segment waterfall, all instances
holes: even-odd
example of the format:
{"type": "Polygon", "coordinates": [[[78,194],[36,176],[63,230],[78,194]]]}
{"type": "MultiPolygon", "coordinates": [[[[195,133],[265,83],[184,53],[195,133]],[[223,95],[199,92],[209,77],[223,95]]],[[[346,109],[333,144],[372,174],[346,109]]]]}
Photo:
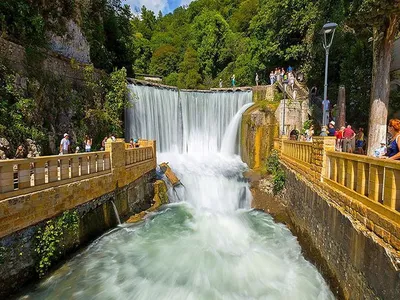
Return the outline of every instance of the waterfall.
{"type": "MultiPolygon", "coordinates": [[[[172,204],[166,205],[149,215],[144,222],[133,225],[122,225],[119,230],[101,238],[83,254],[75,257],[61,273],[49,277],[48,281],[27,295],[24,299],[133,299],[137,300],[204,299],[335,299],[325,282],[314,266],[304,259],[297,240],[284,225],[275,223],[271,216],[262,212],[250,210],[251,194],[247,180],[242,177],[247,166],[235,152],[241,115],[251,104],[251,92],[218,93],[183,92],[140,86],[129,86],[138,97],[126,114],[126,137],[155,138],[159,146],[157,157],[159,161],[168,161],[170,166],[184,185],[169,193],[172,204]]],[[[117,217],[116,205],[112,202],[117,217]]]]}
{"type": "Polygon", "coordinates": [[[252,102],[252,92],[196,92],[182,91],[144,86],[129,85],[129,89],[136,97],[131,100],[133,106],[126,110],[126,138],[157,139],[158,152],[166,152],[177,151],[181,153],[207,153],[218,152],[221,148],[222,139],[229,123],[238,111],[244,105],[252,102]]]}
{"type": "Polygon", "coordinates": [[[113,200],[111,200],[111,202],[115,216],[119,225],[121,224],[121,223],[118,211],[115,204],[113,200]]]}
{"type": "Polygon", "coordinates": [[[238,144],[237,141],[238,133],[240,124],[242,119],[242,115],[249,107],[253,105],[253,103],[249,103],[249,104],[244,105],[236,114],[230,123],[226,131],[222,141],[221,152],[224,153],[229,154],[233,154],[237,153],[236,149],[238,144]]]}

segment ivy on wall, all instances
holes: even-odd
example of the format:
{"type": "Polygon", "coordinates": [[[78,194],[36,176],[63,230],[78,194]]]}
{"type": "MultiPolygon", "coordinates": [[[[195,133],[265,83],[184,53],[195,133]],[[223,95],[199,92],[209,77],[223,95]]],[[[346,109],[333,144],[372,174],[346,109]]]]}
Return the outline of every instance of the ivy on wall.
{"type": "Polygon", "coordinates": [[[40,277],[44,276],[54,262],[64,254],[66,245],[66,234],[70,233],[73,236],[77,237],[79,226],[79,218],[76,211],[66,211],[60,216],[54,219],[47,221],[45,226],[37,231],[35,238],[36,244],[35,251],[39,257],[38,262],[36,266],[36,270],[40,277]]]}
{"type": "Polygon", "coordinates": [[[275,195],[281,192],[284,188],[286,180],[286,177],[284,171],[281,166],[279,159],[279,155],[277,150],[272,150],[270,155],[267,160],[267,171],[272,175],[273,191],[275,195]]]}

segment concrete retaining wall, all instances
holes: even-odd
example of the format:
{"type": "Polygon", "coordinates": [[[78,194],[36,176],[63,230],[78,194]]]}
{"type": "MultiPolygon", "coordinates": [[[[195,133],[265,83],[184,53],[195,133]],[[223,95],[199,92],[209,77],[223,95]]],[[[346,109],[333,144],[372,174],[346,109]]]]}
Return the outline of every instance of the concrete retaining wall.
{"type": "Polygon", "coordinates": [[[287,176],[286,191],[283,196],[287,206],[287,210],[303,248],[316,263],[325,277],[330,281],[332,286],[337,286],[336,294],[338,298],[349,299],[400,299],[400,256],[393,248],[355,219],[328,197],[324,195],[324,191],[316,190],[313,184],[298,173],[285,166],[285,171],[287,176]]]}
{"type": "MultiPolygon", "coordinates": [[[[147,209],[152,205],[154,194],[153,182],[155,182],[155,170],[153,170],[138,179],[122,188],[119,188],[112,192],[76,207],[71,211],[76,211],[79,217],[79,232],[68,232],[63,238],[64,248],[65,252],[62,257],[70,253],[94,239],[98,237],[109,229],[117,225],[117,222],[111,202],[114,201],[122,221],[127,219],[131,215],[147,209]]],[[[11,293],[20,290],[23,285],[28,282],[38,278],[35,268],[39,258],[35,251],[35,247],[36,243],[35,238],[39,229],[45,227],[47,220],[31,226],[0,239],[0,246],[3,250],[1,254],[0,269],[0,297],[5,297],[11,293]]],[[[54,219],[58,216],[56,216],[50,219],[54,219]]]]}

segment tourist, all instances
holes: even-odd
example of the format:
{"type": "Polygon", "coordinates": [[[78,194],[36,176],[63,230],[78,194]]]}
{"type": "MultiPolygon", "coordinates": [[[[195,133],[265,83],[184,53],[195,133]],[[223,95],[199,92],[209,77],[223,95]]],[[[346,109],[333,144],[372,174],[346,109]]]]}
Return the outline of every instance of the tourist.
{"type": "Polygon", "coordinates": [[[140,147],[139,140],[135,138],[133,141],[134,141],[134,145],[136,149],[137,148],[140,147]]]}
{"type": "Polygon", "coordinates": [[[63,138],[60,143],[60,155],[65,154],[67,154],[71,152],[71,147],[68,133],[65,133],[63,138]]]}
{"type": "Polygon", "coordinates": [[[391,136],[390,142],[388,147],[387,148],[387,154],[388,159],[399,160],[400,160],[400,150],[399,152],[400,146],[400,120],[398,119],[391,119],[390,121],[389,119],[388,131],[391,136]]]}
{"type": "Polygon", "coordinates": [[[336,136],[336,131],[334,127],[335,123],[336,122],[332,121],[328,124],[328,136],[336,136]]]}
{"type": "Polygon", "coordinates": [[[288,69],[286,70],[290,73],[293,72],[293,68],[289,65],[288,69]]]}
{"type": "Polygon", "coordinates": [[[108,137],[107,136],[103,138],[105,139],[102,140],[101,147],[101,151],[104,151],[105,149],[105,145],[107,141],[108,137]]]}
{"type": "Polygon", "coordinates": [[[290,132],[290,140],[298,140],[299,132],[298,130],[294,129],[290,132]]]}
{"type": "Polygon", "coordinates": [[[235,87],[236,82],[235,77],[235,75],[233,74],[231,78],[232,87],[235,87]]]}
{"type": "Polygon", "coordinates": [[[340,151],[342,151],[343,143],[343,134],[345,127],[343,126],[340,128],[341,129],[336,131],[336,151],[342,152],[340,151]]]}
{"type": "Polygon", "coordinates": [[[326,137],[327,135],[328,137],[327,130],[326,126],[322,126],[320,136],[326,137]]]}
{"type": "Polygon", "coordinates": [[[278,67],[277,69],[276,67],[275,72],[275,80],[279,82],[281,81],[281,72],[278,67]]]}
{"type": "Polygon", "coordinates": [[[312,142],[312,138],[314,134],[314,128],[312,124],[309,129],[307,129],[305,133],[306,137],[306,141],[308,142],[312,142]]]}
{"type": "Polygon", "coordinates": [[[363,145],[364,147],[364,135],[363,128],[360,127],[356,135],[356,144],[355,142],[356,152],[359,154],[364,154],[363,145]]]}
{"type": "MultiPolygon", "coordinates": [[[[75,153],[79,153],[80,152],[80,148],[78,145],[75,150],[75,153]]],[[[87,151],[85,152],[89,152],[91,151],[87,151]]]]}
{"type": "Polygon", "coordinates": [[[223,86],[223,82],[221,78],[219,81],[219,88],[222,88],[223,86]]]}
{"type": "Polygon", "coordinates": [[[19,145],[16,151],[15,155],[15,159],[21,159],[25,158],[25,150],[23,145],[21,145],[23,144],[19,145]]]}
{"type": "Polygon", "coordinates": [[[356,135],[351,126],[352,125],[347,125],[343,132],[343,152],[353,153],[353,151],[355,147],[355,135],[356,135]]]}
{"type": "Polygon", "coordinates": [[[92,143],[92,139],[88,137],[90,136],[86,135],[85,136],[84,144],[85,150],[85,152],[90,152],[91,150],[92,143]]]}
{"type": "Polygon", "coordinates": [[[133,138],[131,138],[129,144],[129,148],[134,148],[135,146],[133,138]]]}
{"type": "Polygon", "coordinates": [[[115,135],[113,134],[109,134],[109,135],[106,142],[115,142],[116,140],[115,135]]]}
{"type": "Polygon", "coordinates": [[[275,77],[276,79],[274,71],[271,71],[270,74],[270,82],[272,86],[275,82],[275,77]]]}
{"type": "Polygon", "coordinates": [[[260,85],[258,84],[259,82],[259,77],[257,72],[255,78],[255,80],[256,86],[260,85]]]}
{"type": "Polygon", "coordinates": [[[295,78],[292,72],[289,72],[288,74],[288,78],[289,86],[293,92],[294,88],[295,78]]]}
{"type": "Polygon", "coordinates": [[[387,152],[386,143],[387,142],[383,140],[382,142],[381,140],[380,147],[378,148],[374,151],[374,155],[373,156],[377,158],[384,158],[387,152]]]}

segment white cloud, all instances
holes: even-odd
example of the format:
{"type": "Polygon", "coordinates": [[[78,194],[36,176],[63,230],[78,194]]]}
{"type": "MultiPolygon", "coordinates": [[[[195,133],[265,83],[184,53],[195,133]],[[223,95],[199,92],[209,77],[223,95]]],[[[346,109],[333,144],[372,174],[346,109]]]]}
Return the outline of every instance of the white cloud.
{"type": "Polygon", "coordinates": [[[171,12],[175,9],[180,6],[186,6],[190,4],[190,3],[195,0],[127,0],[122,3],[130,5],[133,12],[139,12],[141,8],[143,5],[148,9],[154,11],[157,15],[159,11],[161,11],[165,14],[171,12]]]}
{"type": "Polygon", "coordinates": [[[138,11],[140,11],[141,7],[144,6],[148,9],[153,11],[157,14],[160,11],[165,12],[170,10],[169,7],[168,0],[126,0],[128,1],[122,3],[125,3],[129,5],[130,5],[133,12],[138,11]]]}
{"type": "Polygon", "coordinates": [[[184,6],[188,5],[195,0],[181,0],[179,7],[180,6],[184,6]]]}

